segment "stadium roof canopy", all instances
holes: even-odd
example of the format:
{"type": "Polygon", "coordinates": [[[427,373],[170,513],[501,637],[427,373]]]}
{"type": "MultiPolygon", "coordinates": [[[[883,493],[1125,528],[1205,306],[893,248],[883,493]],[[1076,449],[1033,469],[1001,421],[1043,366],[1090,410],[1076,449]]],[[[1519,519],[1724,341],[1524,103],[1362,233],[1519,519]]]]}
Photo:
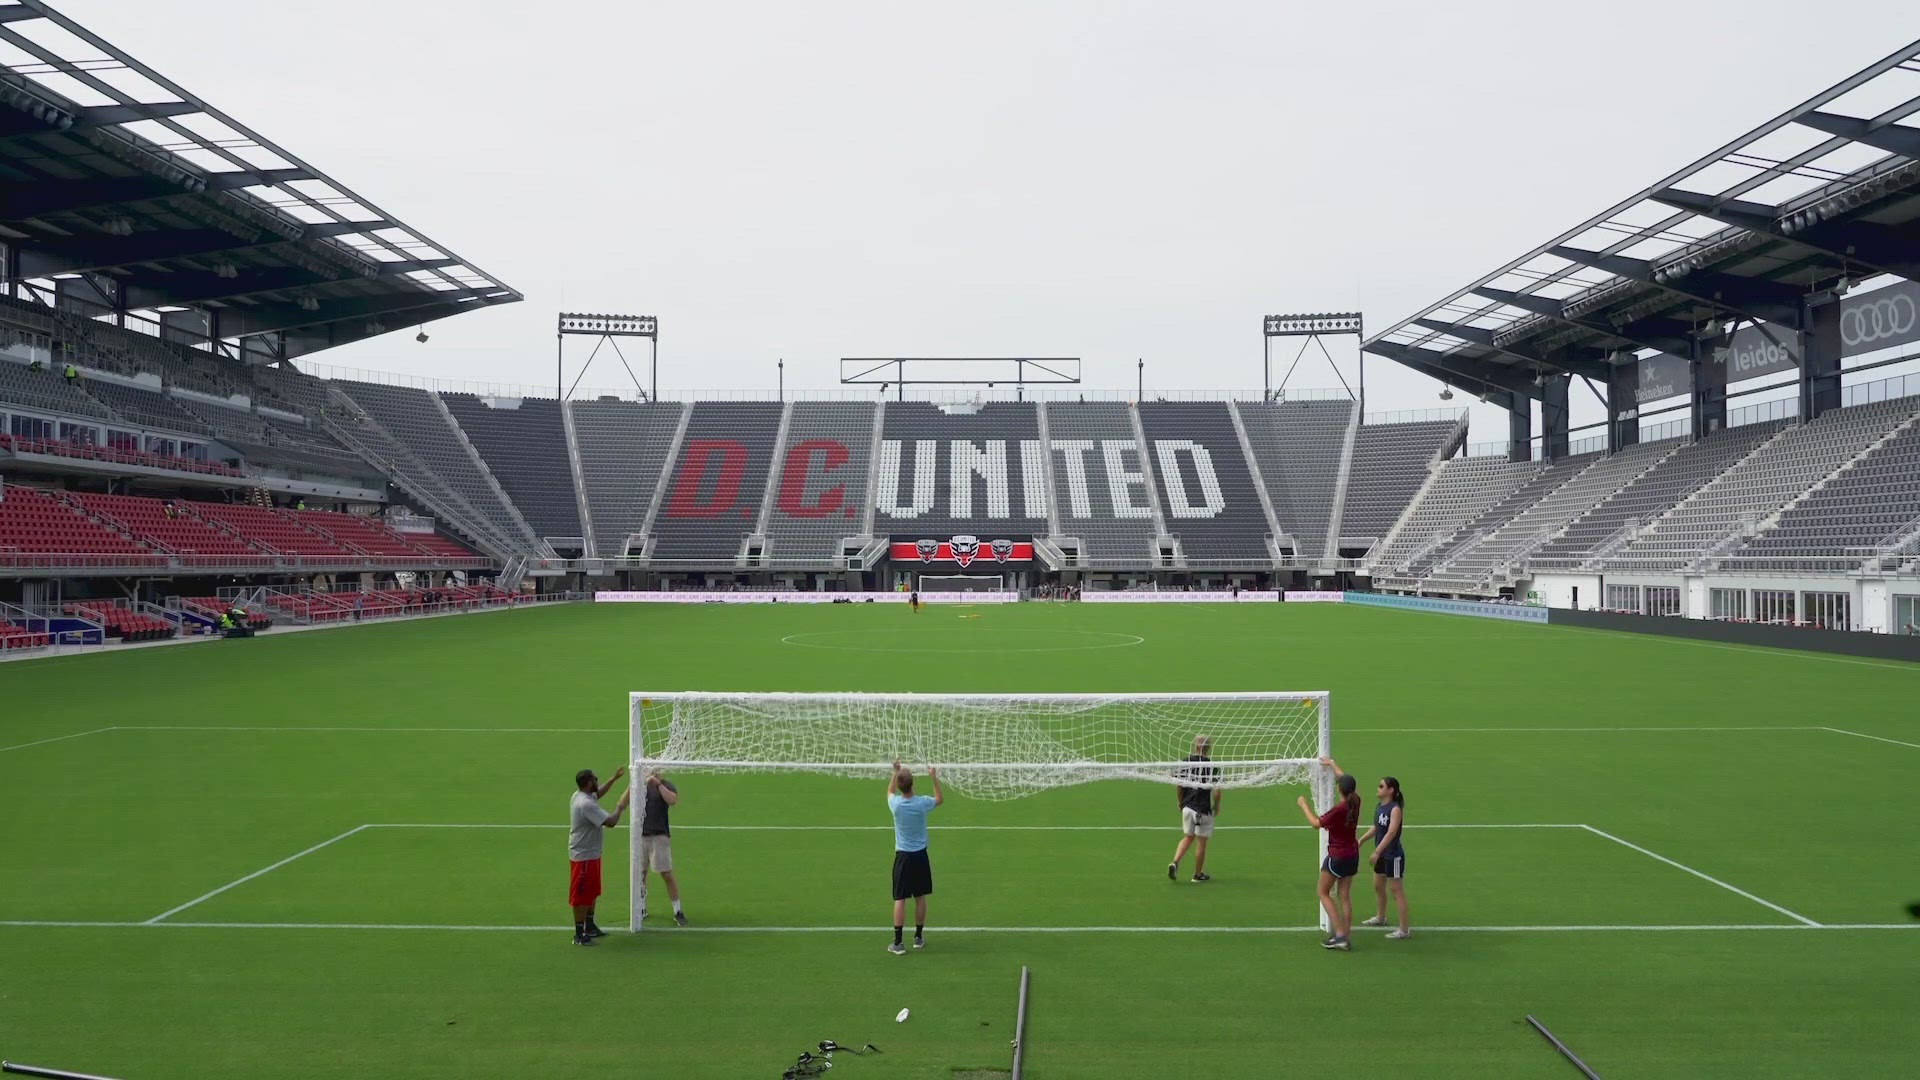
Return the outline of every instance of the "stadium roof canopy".
{"type": "Polygon", "coordinates": [[[1887,274],[1920,281],[1920,126],[1908,121],[1920,112],[1920,42],[1913,43],[1364,341],[1364,349],[1511,408],[1525,407],[1549,376],[1572,374],[1605,381],[1649,351],[1683,357],[1702,339],[1723,335],[1731,323],[1752,321],[1799,329],[1806,305],[1825,302],[1861,280],[1887,274]]]}
{"type": "Polygon", "coordinates": [[[235,350],[257,360],[289,357],[494,304],[519,301],[521,294],[412,229],[302,159],[239,123],[39,1],[0,2],[0,244],[5,244],[7,279],[50,291],[59,307],[82,314],[139,313],[170,339],[235,350]]]}

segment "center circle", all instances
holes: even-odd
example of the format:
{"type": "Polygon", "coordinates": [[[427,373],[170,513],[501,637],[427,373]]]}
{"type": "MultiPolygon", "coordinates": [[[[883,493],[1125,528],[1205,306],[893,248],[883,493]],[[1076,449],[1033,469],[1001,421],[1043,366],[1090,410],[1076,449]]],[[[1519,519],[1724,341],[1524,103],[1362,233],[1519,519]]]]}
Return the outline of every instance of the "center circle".
{"type": "Polygon", "coordinates": [[[1143,645],[1144,637],[1122,633],[1084,630],[1022,629],[925,630],[904,634],[895,630],[873,628],[865,629],[811,632],[782,636],[782,643],[801,647],[889,653],[964,653],[1077,651],[1143,645]]]}

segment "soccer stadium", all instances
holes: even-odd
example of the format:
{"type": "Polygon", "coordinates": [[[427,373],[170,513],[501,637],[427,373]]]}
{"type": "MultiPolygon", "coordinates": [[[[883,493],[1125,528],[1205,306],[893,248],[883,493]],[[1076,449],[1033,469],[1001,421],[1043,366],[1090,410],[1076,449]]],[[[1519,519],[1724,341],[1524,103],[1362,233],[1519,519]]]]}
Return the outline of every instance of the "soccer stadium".
{"type": "MultiPolygon", "coordinates": [[[[1430,280],[1417,310],[1259,312],[1270,377],[1242,391],[1156,391],[1075,356],[843,357],[834,389],[757,391],[682,394],[659,346],[675,315],[573,310],[498,279],[390,211],[138,59],[138,35],[23,0],[0,4],[0,1046],[7,1074],[128,1079],[592,1076],[934,1078],[1302,1075],[1362,1067],[1410,1077],[1899,1077],[1920,1069],[1920,825],[1903,806],[1920,772],[1920,296],[1920,41],[1821,91],[1774,72],[1753,113],[1812,96],[1475,280],[1430,280]],[[539,304],[555,338],[530,337],[520,384],[339,369],[334,349],[431,337],[507,305],[539,304]],[[1273,359],[1333,351],[1424,387],[1437,408],[1372,412],[1362,378],[1323,390],[1273,382],[1273,359]],[[581,389],[590,362],[633,374],[624,389],[581,389]]],[[[445,238],[484,248],[485,221],[445,238]]]]}

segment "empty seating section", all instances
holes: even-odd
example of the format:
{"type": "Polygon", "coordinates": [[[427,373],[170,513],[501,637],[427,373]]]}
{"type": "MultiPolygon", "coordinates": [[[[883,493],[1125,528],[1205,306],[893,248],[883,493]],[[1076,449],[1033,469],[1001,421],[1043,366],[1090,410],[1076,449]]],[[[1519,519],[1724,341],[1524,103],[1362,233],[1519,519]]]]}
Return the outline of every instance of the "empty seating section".
{"type": "Polygon", "coordinates": [[[628,539],[641,532],[686,405],[678,403],[654,404],[611,400],[569,402],[593,532],[594,553],[601,558],[624,558],[628,539]]]}
{"type": "Polygon", "coordinates": [[[1512,567],[1566,526],[1676,448],[1671,442],[1632,447],[1612,456],[1584,455],[1557,462],[1542,474],[1543,484],[1558,476],[1567,478],[1527,508],[1452,552],[1444,566],[1429,577],[1423,586],[1437,591],[1460,592],[1491,591],[1511,584],[1512,567]]]}
{"type": "Polygon", "coordinates": [[[44,648],[51,643],[51,635],[37,632],[11,622],[0,620],[0,651],[44,648]]]}
{"type": "MultiPolygon", "coordinates": [[[[1153,499],[1129,404],[1115,402],[1046,403],[1052,466],[1061,534],[1081,539],[1083,564],[1095,568],[1146,568],[1156,562],[1153,499]]],[[[892,429],[896,405],[888,405],[888,427],[892,429]]]]}
{"type": "Polygon", "coordinates": [[[193,515],[187,508],[193,504],[141,497],[73,492],[63,492],[62,497],[89,515],[111,526],[116,526],[163,551],[182,554],[228,555],[260,559],[263,550],[193,515]]]}
{"type": "Polygon", "coordinates": [[[485,399],[462,393],[442,393],[441,398],[502,487],[534,531],[542,537],[577,537],[583,533],[564,427],[557,401],[537,398],[485,399]]]}
{"type": "Polygon", "coordinates": [[[650,555],[653,559],[732,563],[740,551],[743,538],[755,528],[770,469],[783,407],[778,402],[701,402],[693,405],[685,437],[665,481],[666,485],[652,531],[655,543],[650,555]]]}
{"type": "Polygon", "coordinates": [[[11,359],[0,358],[0,399],[41,410],[73,416],[112,420],[118,418],[114,410],[83,391],[84,382],[69,383],[51,364],[47,369],[36,371],[11,359]]]}
{"type": "Polygon", "coordinates": [[[1527,558],[1531,570],[1579,569],[1590,557],[1610,544],[1621,544],[1628,530],[1649,522],[1778,433],[1787,421],[1771,421],[1719,431],[1696,442],[1682,442],[1677,449],[1568,526],[1566,530],[1527,558]]]}
{"type": "Polygon", "coordinates": [[[239,477],[245,474],[240,470],[221,463],[149,451],[71,442],[0,435],[0,449],[9,449],[19,453],[34,453],[203,474],[239,477]]]}
{"type": "Polygon", "coordinates": [[[1591,457],[1585,455],[1577,459],[1566,459],[1548,464],[1534,463],[1533,472],[1508,494],[1465,521],[1445,540],[1408,562],[1404,570],[1409,577],[1422,578],[1447,565],[1457,556],[1499,527],[1533,505],[1591,462],[1591,457]]]}
{"type": "Polygon", "coordinates": [[[224,526],[240,536],[270,552],[288,555],[332,555],[351,556],[356,553],[343,544],[306,527],[295,518],[294,512],[243,504],[182,503],[197,516],[224,526]]]}
{"type": "Polygon", "coordinates": [[[1920,424],[1904,428],[1785,511],[1770,528],[1718,562],[1721,571],[1809,570],[1816,571],[1852,571],[1909,535],[1920,518],[1920,424]]]}
{"type": "Polygon", "coordinates": [[[1291,537],[1294,555],[1302,559],[1316,559],[1323,556],[1346,434],[1356,405],[1350,401],[1307,401],[1236,405],[1282,532],[1291,537]]]}
{"type": "Polygon", "coordinates": [[[1180,538],[1182,553],[1189,562],[1236,562],[1272,565],[1265,539],[1270,532],[1227,402],[1144,402],[1138,407],[1144,432],[1152,452],[1168,531],[1180,538]]]}
{"type": "Polygon", "coordinates": [[[71,564],[77,560],[61,557],[79,555],[103,557],[90,560],[104,565],[163,566],[166,559],[117,531],[82,515],[81,511],[40,490],[7,485],[0,503],[0,566],[54,566],[71,564]]]}
{"type": "Polygon", "coordinates": [[[1645,532],[1603,563],[1610,572],[1672,572],[1737,545],[1759,522],[1867,448],[1912,414],[1920,402],[1906,398],[1835,410],[1806,423],[1790,427],[1661,516],[1645,532]]]}
{"type": "Polygon", "coordinates": [[[67,614],[101,623],[110,636],[119,637],[128,642],[169,639],[177,635],[177,626],[167,619],[135,611],[120,601],[110,600],[90,600],[67,603],[64,609],[67,614]]]}
{"type": "Polygon", "coordinates": [[[172,399],[157,391],[128,386],[102,379],[94,379],[83,383],[87,393],[110,406],[131,424],[150,426],[183,433],[208,434],[213,430],[205,421],[177,405],[172,399]]]}
{"type": "Polygon", "coordinates": [[[1513,463],[1498,457],[1452,458],[1437,465],[1438,473],[1421,497],[1409,507],[1372,562],[1374,583],[1394,587],[1408,587],[1417,581],[1405,573],[1409,562],[1425,558],[1455,535],[1461,525],[1508,495],[1539,472],[1541,465],[1530,462],[1513,463]]]}
{"type": "Polygon", "coordinates": [[[419,459],[433,475],[450,487],[480,520],[475,526],[499,537],[503,546],[524,553],[538,549],[537,540],[510,506],[496,493],[490,478],[426,390],[347,381],[333,383],[385,431],[419,459]]]}
{"type": "MultiPolygon", "coordinates": [[[[369,516],[325,511],[292,511],[292,517],[297,523],[336,541],[348,548],[371,555],[418,558],[434,553],[417,544],[409,542],[409,537],[390,528],[377,519],[369,516]]],[[[458,549],[455,544],[455,550],[447,553],[470,558],[471,554],[458,549]]]]}
{"type": "Polygon", "coordinates": [[[828,564],[839,554],[839,540],[860,534],[864,520],[876,406],[869,402],[796,402],[792,407],[785,448],[772,480],[774,494],[767,520],[767,555],[775,560],[804,558],[828,564]]]}
{"type": "MultiPolygon", "coordinates": [[[[1032,403],[1002,402],[946,410],[927,402],[889,402],[885,408],[880,460],[875,463],[875,532],[899,540],[944,540],[955,535],[976,535],[982,542],[1047,534],[1046,495],[1036,407],[1032,403]]],[[[1105,514],[1107,495],[1104,479],[1089,481],[1097,490],[1095,508],[1105,514]]],[[[1088,475],[1105,477],[1096,452],[1088,475]]],[[[1068,499],[1065,487],[1060,489],[1063,517],[1068,499]]],[[[1147,558],[1144,542],[1138,558],[1147,558]]]]}
{"type": "Polygon", "coordinates": [[[1462,430],[1460,422],[1444,420],[1362,426],[1357,432],[1339,534],[1345,537],[1383,539],[1430,474],[1429,466],[1452,449],[1462,430]]]}

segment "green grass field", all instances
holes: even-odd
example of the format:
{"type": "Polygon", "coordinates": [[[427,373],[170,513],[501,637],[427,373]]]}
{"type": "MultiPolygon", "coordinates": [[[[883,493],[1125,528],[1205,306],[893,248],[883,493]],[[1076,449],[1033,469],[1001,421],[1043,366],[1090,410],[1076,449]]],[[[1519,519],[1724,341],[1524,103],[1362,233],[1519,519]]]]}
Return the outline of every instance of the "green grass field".
{"type": "MultiPolygon", "coordinates": [[[[1300,1076],[1366,1069],[1409,1078],[1576,1075],[1521,1019],[1536,1013],[1607,1078],[1909,1076],[1914,1072],[1920,939],[1904,908],[1920,896],[1920,822],[1907,807],[1920,780],[1919,666],[1331,605],[1028,605],[977,608],[565,606],[0,666],[0,1056],[129,1078],[665,1076],[771,1079],[820,1038],[882,1046],[882,1057],[840,1058],[834,1078],[948,1078],[958,1069],[1007,1067],[1019,967],[1034,969],[1029,1071],[1036,1080],[1125,1076],[1300,1076]],[[1358,928],[1352,954],[1325,953],[1312,926],[1315,851],[1286,787],[1229,795],[1203,885],[1165,880],[1178,822],[1165,788],[1115,781],[1001,803],[952,798],[934,817],[935,895],[926,951],[887,955],[889,835],[877,780],[683,773],[674,850],[693,927],[672,928],[657,884],[650,931],[571,948],[565,908],[565,807],[576,768],[613,769],[626,755],[626,692],[639,689],[1007,691],[1332,690],[1336,755],[1364,781],[1393,772],[1406,784],[1414,938],[1398,943],[1358,928]]],[[[626,921],[626,829],[609,838],[604,924],[626,921]]]]}

